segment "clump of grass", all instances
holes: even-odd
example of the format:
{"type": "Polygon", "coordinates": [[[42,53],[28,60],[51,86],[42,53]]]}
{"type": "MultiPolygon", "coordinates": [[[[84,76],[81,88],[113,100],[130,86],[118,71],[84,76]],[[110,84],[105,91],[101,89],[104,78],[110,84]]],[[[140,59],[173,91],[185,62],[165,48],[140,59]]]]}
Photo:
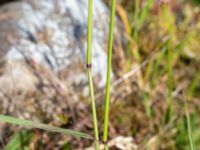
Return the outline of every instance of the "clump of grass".
{"type": "Polygon", "coordinates": [[[145,6],[141,9],[141,13],[139,10],[139,8],[140,4],[139,6],[140,1],[139,0],[135,0],[135,13],[134,17],[135,25],[134,31],[132,32],[132,36],[137,42],[138,38],[138,33],[145,21],[149,12],[151,7],[152,7],[153,3],[153,0],[147,0],[144,5],[145,6]]]}
{"type": "Polygon", "coordinates": [[[32,131],[22,131],[14,135],[7,145],[5,146],[4,150],[11,150],[28,149],[28,146],[33,137],[33,135],[34,135],[32,131]]]}
{"type": "Polygon", "coordinates": [[[142,8],[140,10],[140,0],[135,0],[134,7],[133,21],[132,19],[131,22],[134,22],[134,26],[131,30],[131,35],[129,36],[133,39],[132,40],[129,45],[129,55],[133,55],[134,59],[135,58],[139,63],[141,58],[139,51],[138,50],[138,43],[139,45],[138,37],[138,33],[141,29],[146,19],[151,8],[153,4],[153,0],[147,0],[142,8]]]}
{"type": "Polygon", "coordinates": [[[112,0],[112,4],[110,20],[110,25],[109,36],[108,53],[107,70],[107,76],[106,87],[105,102],[104,119],[103,137],[103,141],[105,144],[105,150],[108,150],[107,142],[108,136],[108,131],[109,117],[109,113],[110,97],[110,79],[112,67],[112,57],[113,41],[114,24],[115,13],[116,5],[116,0],[112,0]]]}
{"type": "Polygon", "coordinates": [[[161,6],[162,10],[159,17],[160,23],[162,27],[164,32],[162,32],[168,36],[168,38],[165,43],[164,46],[166,48],[167,52],[167,78],[168,76],[167,83],[167,110],[166,115],[165,122],[170,122],[170,124],[172,123],[173,115],[173,95],[172,97],[174,85],[173,84],[173,65],[174,51],[174,47],[172,46],[175,39],[175,30],[174,25],[175,27],[175,20],[172,16],[169,21],[168,16],[172,13],[171,11],[171,7],[168,5],[163,3],[161,6]]]}

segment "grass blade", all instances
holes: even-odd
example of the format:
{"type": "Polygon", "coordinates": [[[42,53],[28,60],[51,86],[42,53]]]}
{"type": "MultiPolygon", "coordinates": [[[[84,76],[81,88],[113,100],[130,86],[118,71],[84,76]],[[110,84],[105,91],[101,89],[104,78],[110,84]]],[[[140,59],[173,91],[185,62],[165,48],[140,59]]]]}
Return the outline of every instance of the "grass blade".
{"type": "Polygon", "coordinates": [[[147,17],[151,7],[152,7],[153,3],[153,0],[147,0],[145,3],[144,8],[142,10],[140,17],[138,18],[137,27],[138,32],[139,31],[144,23],[147,17]]]}
{"type": "Polygon", "coordinates": [[[167,77],[168,75],[167,84],[167,115],[166,122],[170,121],[168,122],[172,123],[173,113],[173,96],[172,96],[174,84],[173,86],[173,54],[172,50],[168,44],[167,57],[167,77]]]}
{"type": "Polygon", "coordinates": [[[193,95],[196,88],[199,83],[200,79],[200,70],[195,76],[191,83],[191,84],[188,91],[190,92],[188,92],[188,96],[190,99],[193,95]]]}
{"type": "Polygon", "coordinates": [[[194,142],[192,130],[190,116],[188,112],[187,101],[186,99],[185,102],[185,111],[187,123],[188,133],[190,145],[190,149],[192,150],[196,150],[196,148],[194,142]]]}
{"type": "Polygon", "coordinates": [[[28,120],[19,119],[14,117],[4,115],[0,115],[0,121],[6,122],[11,124],[20,125],[33,128],[36,128],[48,131],[59,133],[67,135],[69,135],[77,137],[89,139],[93,139],[90,135],[80,132],[72,130],[66,129],[61,128],[52,126],[46,124],[33,122],[28,120]]]}

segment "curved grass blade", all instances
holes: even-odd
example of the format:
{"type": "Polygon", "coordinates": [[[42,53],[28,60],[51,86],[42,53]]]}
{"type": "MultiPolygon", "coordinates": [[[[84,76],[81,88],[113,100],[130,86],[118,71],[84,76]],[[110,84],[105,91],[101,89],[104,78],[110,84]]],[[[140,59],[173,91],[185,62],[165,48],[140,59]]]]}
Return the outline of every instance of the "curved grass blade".
{"type": "Polygon", "coordinates": [[[52,126],[46,124],[33,122],[28,120],[19,119],[14,117],[4,115],[0,115],[0,121],[6,122],[11,124],[20,125],[33,128],[36,128],[48,131],[59,133],[67,135],[69,135],[77,137],[89,139],[94,139],[91,136],[85,133],[80,132],[72,130],[66,129],[61,128],[52,126]]]}

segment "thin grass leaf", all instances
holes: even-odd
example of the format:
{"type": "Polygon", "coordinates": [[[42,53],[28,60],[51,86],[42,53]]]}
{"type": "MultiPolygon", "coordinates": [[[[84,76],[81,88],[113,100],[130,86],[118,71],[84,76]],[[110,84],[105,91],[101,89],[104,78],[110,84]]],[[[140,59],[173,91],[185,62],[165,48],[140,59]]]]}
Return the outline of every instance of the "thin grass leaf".
{"type": "Polygon", "coordinates": [[[80,132],[72,130],[66,129],[61,128],[52,126],[46,124],[33,122],[28,120],[24,120],[9,116],[4,115],[0,115],[0,121],[6,122],[11,124],[20,125],[33,128],[36,128],[48,131],[59,133],[67,135],[69,135],[77,137],[89,139],[94,139],[91,136],[85,133],[80,132]]]}
{"type": "Polygon", "coordinates": [[[135,27],[132,37],[134,37],[134,38],[137,42],[138,34],[138,33],[145,21],[147,17],[151,7],[152,7],[153,3],[153,0],[147,0],[144,5],[144,6],[141,11],[141,13],[139,9],[140,9],[139,5],[140,7],[140,2],[139,0],[135,0],[135,16],[134,14],[135,27]]]}
{"type": "Polygon", "coordinates": [[[135,0],[135,4],[133,5],[135,5],[134,9],[135,7],[134,15],[135,27],[133,32],[132,33],[132,37],[135,38],[133,39],[137,41],[138,25],[139,17],[139,11],[140,1],[139,0],[135,0]]]}
{"type": "Polygon", "coordinates": [[[186,99],[185,102],[185,111],[187,123],[188,133],[190,145],[190,149],[192,150],[196,150],[196,149],[193,136],[191,124],[190,116],[188,112],[187,101],[186,99]]]}
{"type": "Polygon", "coordinates": [[[152,113],[151,106],[150,102],[148,98],[148,93],[144,91],[143,92],[144,105],[145,107],[146,113],[148,118],[151,118],[152,117],[152,113]]]}
{"type": "Polygon", "coordinates": [[[173,53],[171,48],[168,44],[167,59],[167,69],[168,67],[167,72],[168,76],[167,85],[168,89],[167,90],[167,117],[166,121],[172,123],[173,111],[173,96],[172,96],[174,84],[173,86],[173,53]]]}
{"type": "Polygon", "coordinates": [[[147,0],[145,3],[144,7],[143,8],[139,19],[138,20],[137,27],[138,25],[137,29],[140,30],[145,21],[147,17],[151,7],[152,7],[153,3],[153,0],[147,0]]]}
{"type": "Polygon", "coordinates": [[[153,86],[157,83],[158,79],[157,81],[159,73],[163,72],[163,70],[164,70],[166,69],[162,69],[162,71],[160,70],[159,66],[164,58],[165,56],[166,50],[167,52],[167,48],[165,45],[158,54],[157,59],[156,57],[153,67],[152,71],[153,69],[152,76],[151,85],[153,86]]]}
{"type": "Polygon", "coordinates": [[[14,150],[25,149],[25,148],[30,142],[33,137],[33,132],[31,131],[24,131],[20,132],[14,135],[14,136],[6,146],[4,149],[5,150],[14,150]]]}
{"type": "Polygon", "coordinates": [[[190,87],[189,88],[188,96],[189,98],[193,96],[195,90],[200,80],[200,70],[195,76],[191,83],[190,87]]]}

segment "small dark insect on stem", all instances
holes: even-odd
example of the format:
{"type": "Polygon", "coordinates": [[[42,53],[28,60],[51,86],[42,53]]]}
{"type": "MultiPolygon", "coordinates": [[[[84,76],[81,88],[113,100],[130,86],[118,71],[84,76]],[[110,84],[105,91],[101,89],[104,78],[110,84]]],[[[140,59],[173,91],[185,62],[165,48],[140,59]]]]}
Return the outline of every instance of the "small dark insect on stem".
{"type": "Polygon", "coordinates": [[[86,64],[86,68],[89,69],[93,68],[92,67],[92,64],[86,64]]]}

